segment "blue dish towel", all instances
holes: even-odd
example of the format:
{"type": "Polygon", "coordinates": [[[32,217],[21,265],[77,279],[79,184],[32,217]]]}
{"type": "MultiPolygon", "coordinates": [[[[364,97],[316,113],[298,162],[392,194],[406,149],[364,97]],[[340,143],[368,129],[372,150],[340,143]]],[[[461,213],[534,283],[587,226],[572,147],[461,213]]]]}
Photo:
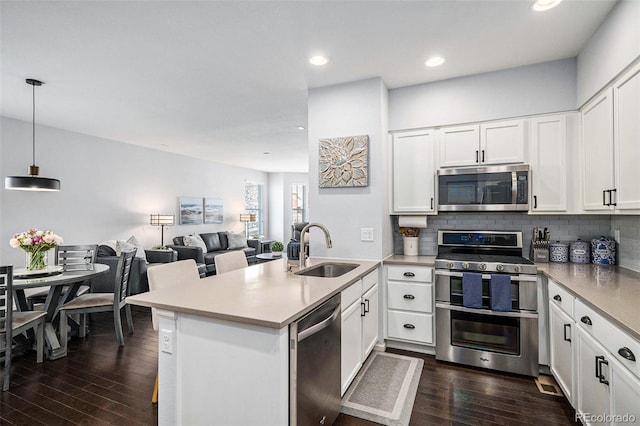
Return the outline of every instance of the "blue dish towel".
{"type": "Polygon", "coordinates": [[[462,284],[463,296],[463,306],[470,308],[482,308],[482,274],[470,272],[463,272],[462,284]]]}
{"type": "Polygon", "coordinates": [[[492,274],[490,281],[490,304],[491,310],[505,312],[513,311],[512,309],[511,279],[509,275],[492,274]]]}

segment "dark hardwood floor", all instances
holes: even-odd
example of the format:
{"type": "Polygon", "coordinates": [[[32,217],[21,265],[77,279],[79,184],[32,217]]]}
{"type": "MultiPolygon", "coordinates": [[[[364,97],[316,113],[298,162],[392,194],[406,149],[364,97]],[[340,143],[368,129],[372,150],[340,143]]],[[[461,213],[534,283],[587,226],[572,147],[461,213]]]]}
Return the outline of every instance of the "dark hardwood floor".
{"type": "MultiPolygon", "coordinates": [[[[157,368],[157,335],[152,328],[149,309],[133,307],[135,334],[129,336],[125,331],[125,347],[117,348],[111,314],[92,314],[90,320],[90,336],[83,340],[74,337],[69,344],[69,353],[66,358],[37,365],[34,353],[14,358],[10,391],[0,393],[0,425],[58,425],[67,424],[90,425],[157,425],[157,408],[150,401],[157,368]]],[[[423,358],[425,362],[411,419],[411,425],[467,424],[472,425],[530,425],[573,425],[574,411],[564,398],[540,394],[531,378],[497,373],[438,362],[431,356],[393,350],[394,352],[423,358]]],[[[373,425],[373,423],[341,414],[335,425],[373,425]]]]}

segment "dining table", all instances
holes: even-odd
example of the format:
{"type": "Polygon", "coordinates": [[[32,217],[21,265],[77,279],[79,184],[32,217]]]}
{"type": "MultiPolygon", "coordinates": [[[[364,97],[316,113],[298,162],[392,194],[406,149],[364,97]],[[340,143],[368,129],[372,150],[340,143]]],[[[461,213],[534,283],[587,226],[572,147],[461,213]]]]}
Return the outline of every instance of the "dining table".
{"type": "Polygon", "coordinates": [[[94,263],[80,269],[58,271],[52,274],[41,274],[45,276],[24,276],[14,273],[13,289],[16,308],[20,311],[25,311],[30,309],[24,290],[49,286],[44,308],[46,313],[44,335],[45,333],[46,353],[48,360],[55,360],[66,356],[66,352],[62,346],[57,336],[55,323],[58,319],[60,306],[74,298],[82,285],[88,285],[91,279],[109,272],[109,265],[94,263]]]}

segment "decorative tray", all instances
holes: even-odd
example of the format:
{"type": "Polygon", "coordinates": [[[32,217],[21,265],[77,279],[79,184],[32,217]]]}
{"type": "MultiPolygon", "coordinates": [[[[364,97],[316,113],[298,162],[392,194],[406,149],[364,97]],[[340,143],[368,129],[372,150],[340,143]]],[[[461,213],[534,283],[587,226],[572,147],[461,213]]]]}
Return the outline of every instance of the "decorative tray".
{"type": "Polygon", "coordinates": [[[28,270],[23,268],[19,269],[14,269],[13,274],[14,278],[37,278],[55,275],[63,273],[63,265],[54,265],[52,266],[48,266],[44,269],[38,270],[28,270]]]}

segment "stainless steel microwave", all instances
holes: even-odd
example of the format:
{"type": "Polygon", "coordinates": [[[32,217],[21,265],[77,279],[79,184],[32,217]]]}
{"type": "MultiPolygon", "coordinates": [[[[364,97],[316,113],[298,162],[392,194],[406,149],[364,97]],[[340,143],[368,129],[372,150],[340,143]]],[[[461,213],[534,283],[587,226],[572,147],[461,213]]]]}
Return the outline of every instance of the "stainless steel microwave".
{"type": "Polygon", "coordinates": [[[529,187],[530,179],[528,165],[506,165],[499,166],[468,168],[441,169],[437,171],[438,178],[438,211],[529,211],[529,187]]]}

